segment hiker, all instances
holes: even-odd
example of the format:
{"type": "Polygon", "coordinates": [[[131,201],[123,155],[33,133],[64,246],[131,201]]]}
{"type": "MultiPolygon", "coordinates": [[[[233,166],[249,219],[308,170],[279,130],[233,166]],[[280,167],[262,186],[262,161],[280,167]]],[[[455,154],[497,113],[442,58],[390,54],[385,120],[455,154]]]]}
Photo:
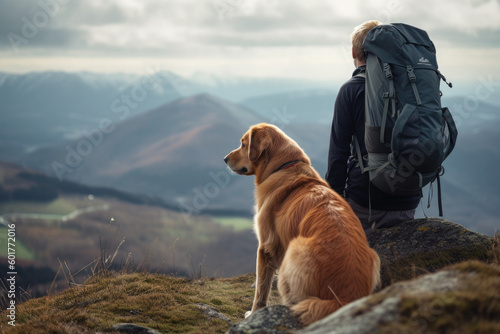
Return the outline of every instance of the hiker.
{"type": "Polygon", "coordinates": [[[328,169],[325,177],[333,190],[344,196],[360,220],[365,231],[372,229],[390,227],[407,220],[414,218],[416,208],[419,204],[421,196],[420,191],[411,196],[393,195],[383,192],[370,183],[368,173],[362,173],[353,141],[354,135],[357,139],[362,156],[366,156],[367,152],[364,139],[365,135],[365,77],[366,61],[363,46],[363,42],[370,29],[382,24],[375,20],[366,22],[355,28],[351,36],[353,62],[356,68],[351,78],[340,88],[335,102],[328,159],[328,169]]]}

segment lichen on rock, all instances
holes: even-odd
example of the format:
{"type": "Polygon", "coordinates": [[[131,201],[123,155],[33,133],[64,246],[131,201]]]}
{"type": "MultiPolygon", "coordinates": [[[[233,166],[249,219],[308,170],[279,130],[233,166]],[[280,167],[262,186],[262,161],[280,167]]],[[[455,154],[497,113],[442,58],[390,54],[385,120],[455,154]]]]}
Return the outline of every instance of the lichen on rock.
{"type": "Polygon", "coordinates": [[[295,325],[287,326],[295,320],[289,309],[283,305],[271,306],[258,311],[251,317],[232,327],[229,333],[307,333],[311,334],[390,333],[462,333],[470,331],[491,332],[500,332],[500,324],[496,321],[500,314],[500,267],[497,260],[500,256],[500,246],[497,239],[468,230],[460,225],[439,218],[427,218],[408,221],[395,227],[373,231],[368,234],[367,238],[371,246],[378,252],[382,262],[382,277],[384,286],[382,290],[346,305],[331,315],[299,331],[295,325]]]}
{"type": "Polygon", "coordinates": [[[488,261],[490,257],[489,253],[494,243],[494,238],[471,231],[458,224],[439,218],[426,218],[406,221],[392,228],[378,229],[367,233],[367,238],[370,246],[376,250],[381,259],[381,270],[382,286],[384,287],[396,282],[413,278],[426,273],[433,272],[454,263],[470,260],[488,261]]]}
{"type": "Polygon", "coordinates": [[[459,264],[435,273],[425,275],[413,280],[397,283],[390,286],[377,293],[358,300],[340,309],[328,317],[315,323],[299,332],[311,334],[384,333],[464,333],[474,330],[478,332],[500,332],[500,324],[497,319],[500,314],[500,267],[496,265],[490,265],[477,261],[472,261],[459,264]]]}
{"type": "Polygon", "coordinates": [[[254,313],[246,320],[238,324],[233,325],[228,332],[228,334],[250,334],[269,333],[280,334],[291,333],[300,328],[290,309],[283,305],[274,305],[259,310],[254,313]]]}

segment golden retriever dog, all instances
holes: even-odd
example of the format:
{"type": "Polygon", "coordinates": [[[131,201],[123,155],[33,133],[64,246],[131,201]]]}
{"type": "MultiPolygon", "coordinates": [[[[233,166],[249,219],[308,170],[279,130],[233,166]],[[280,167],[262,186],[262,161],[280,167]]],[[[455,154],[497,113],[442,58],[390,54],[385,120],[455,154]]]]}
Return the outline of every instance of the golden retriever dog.
{"type": "Polygon", "coordinates": [[[275,126],[263,123],[251,127],[241,139],[241,146],[229,153],[224,159],[231,170],[241,175],[255,175],[256,199],[255,229],[258,239],[255,298],[251,310],[246,316],[266,306],[274,274],[278,271],[278,289],[284,304],[289,306],[303,325],[308,325],[328,315],[347,303],[369,294],[378,286],[380,279],[380,261],[376,252],[370,248],[360,222],[347,202],[329,187],[312,166],[308,157],[296,142],[275,126]]]}

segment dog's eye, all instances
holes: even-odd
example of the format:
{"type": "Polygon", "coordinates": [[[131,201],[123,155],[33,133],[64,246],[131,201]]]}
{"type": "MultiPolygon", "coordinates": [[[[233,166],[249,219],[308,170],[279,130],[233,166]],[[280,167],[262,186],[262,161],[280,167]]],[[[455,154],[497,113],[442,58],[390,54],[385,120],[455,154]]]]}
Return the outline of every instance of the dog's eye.
{"type": "Polygon", "coordinates": [[[244,148],[245,146],[245,144],[243,143],[241,143],[241,147],[244,148]]]}

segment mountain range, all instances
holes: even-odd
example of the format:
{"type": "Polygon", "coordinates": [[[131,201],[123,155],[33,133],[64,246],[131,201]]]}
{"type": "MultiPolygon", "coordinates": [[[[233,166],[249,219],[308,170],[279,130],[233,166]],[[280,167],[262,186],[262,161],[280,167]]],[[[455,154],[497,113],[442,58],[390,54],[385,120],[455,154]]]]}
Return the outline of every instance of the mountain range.
{"type": "Polygon", "coordinates": [[[132,116],[182,96],[165,80],[159,76],[144,77],[142,81],[128,75],[98,76],[87,73],[44,72],[21,75],[0,74],[0,99],[3,105],[2,111],[0,153],[7,160],[41,147],[53,145],[63,141],[80,137],[84,131],[91,131],[104,117],[116,121],[126,113],[132,116]]]}
{"type": "MultiPolygon", "coordinates": [[[[40,149],[19,159],[23,165],[40,170],[57,177],[87,184],[113,187],[130,192],[135,192],[155,195],[181,204],[196,211],[198,207],[234,207],[240,209],[249,208],[252,201],[252,178],[237,176],[227,170],[223,161],[224,156],[239,145],[239,140],[250,125],[265,121],[265,118],[246,108],[207,94],[201,94],[179,99],[111,126],[109,131],[93,130],[86,136],[62,144],[40,149]]],[[[295,138],[321,166],[321,156],[326,154],[324,145],[318,145],[315,140],[322,135],[324,143],[329,136],[327,127],[314,126],[309,124],[302,126],[284,124],[283,129],[296,134],[295,138]]]]}
{"type": "MultiPolygon", "coordinates": [[[[206,209],[228,208],[252,211],[253,178],[238,176],[229,172],[222,160],[227,153],[238,146],[240,137],[254,123],[267,122],[276,124],[297,141],[311,158],[316,169],[324,176],[326,168],[332,108],[335,97],[334,85],[327,89],[313,84],[260,79],[241,81],[198,76],[196,80],[188,80],[170,73],[154,74],[142,78],[135,76],[93,76],[89,74],[50,73],[19,75],[0,75],[0,98],[5,101],[0,126],[0,153],[3,159],[43,171],[60,179],[80,182],[85,184],[111,187],[130,192],[158,196],[175,204],[188,213],[197,213],[206,209]],[[154,77],[158,82],[149,92],[145,83],[154,84],[154,77]],[[148,95],[142,99],[140,94],[144,90],[148,95]]],[[[500,122],[498,106],[479,100],[473,109],[465,96],[454,96],[442,100],[452,110],[460,132],[457,147],[445,163],[446,173],[443,179],[443,199],[447,218],[484,233],[493,234],[498,224],[499,179],[496,175],[496,163],[500,161],[500,152],[496,146],[500,135],[496,129],[500,122]]],[[[417,210],[433,216],[435,203],[431,209],[417,210]]],[[[423,207],[427,201],[428,189],[424,189],[423,207]]]]}

